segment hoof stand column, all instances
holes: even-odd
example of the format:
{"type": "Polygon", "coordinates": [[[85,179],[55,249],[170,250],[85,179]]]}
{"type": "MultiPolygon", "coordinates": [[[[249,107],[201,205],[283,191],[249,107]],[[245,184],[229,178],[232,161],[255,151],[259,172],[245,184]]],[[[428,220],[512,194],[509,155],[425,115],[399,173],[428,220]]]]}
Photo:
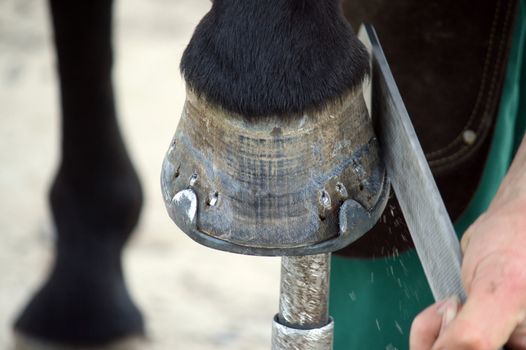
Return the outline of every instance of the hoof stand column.
{"type": "Polygon", "coordinates": [[[307,350],[321,350],[332,349],[334,322],[329,316],[328,311],[329,282],[330,272],[330,253],[317,255],[298,257],[282,257],[280,302],[280,310],[273,323],[272,336],[272,350],[298,349],[307,350]]]}
{"type": "Polygon", "coordinates": [[[222,250],[251,255],[283,256],[280,312],[274,320],[273,349],[331,349],[333,324],[327,313],[330,252],[345,247],[366,233],[376,222],[385,206],[389,188],[378,152],[378,146],[359,86],[321,111],[282,118],[273,117],[251,120],[213,105],[190,90],[180,123],[165,159],[161,178],[163,195],[169,215],[184,232],[199,243],[222,250]]]}

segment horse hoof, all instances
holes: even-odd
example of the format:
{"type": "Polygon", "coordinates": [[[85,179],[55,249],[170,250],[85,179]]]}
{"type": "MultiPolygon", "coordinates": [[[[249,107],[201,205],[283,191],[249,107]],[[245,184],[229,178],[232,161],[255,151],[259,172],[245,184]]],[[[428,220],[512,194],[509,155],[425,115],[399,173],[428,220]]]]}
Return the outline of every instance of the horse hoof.
{"type": "Polygon", "coordinates": [[[99,346],[86,347],[69,345],[60,345],[30,337],[20,333],[15,333],[14,338],[14,345],[13,350],[144,350],[148,348],[148,341],[143,337],[129,337],[103,345],[99,346]]]}
{"type": "Polygon", "coordinates": [[[165,158],[161,179],[163,197],[169,214],[179,228],[197,242],[213,248],[242,254],[290,256],[326,253],[340,249],[352,243],[374,225],[385,204],[387,188],[385,170],[379,155],[379,147],[360,86],[328,104],[322,110],[284,117],[248,118],[219,108],[190,89],[187,93],[187,99],[177,131],[165,158]],[[345,228],[352,228],[352,232],[346,229],[342,230],[339,224],[341,218],[345,219],[345,228]],[[340,214],[342,207],[346,213],[340,214]]]}
{"type": "MultiPolygon", "coordinates": [[[[120,270],[120,256],[107,256],[100,251],[95,256],[92,251],[88,256],[80,251],[63,250],[58,249],[57,258],[54,268],[48,280],[22,311],[14,326],[16,332],[31,338],[55,344],[71,344],[81,346],[98,346],[108,344],[130,337],[139,337],[144,335],[144,321],[141,313],[131,298],[120,270]]],[[[86,239],[83,243],[84,249],[88,249],[90,241],[86,239]]]]}

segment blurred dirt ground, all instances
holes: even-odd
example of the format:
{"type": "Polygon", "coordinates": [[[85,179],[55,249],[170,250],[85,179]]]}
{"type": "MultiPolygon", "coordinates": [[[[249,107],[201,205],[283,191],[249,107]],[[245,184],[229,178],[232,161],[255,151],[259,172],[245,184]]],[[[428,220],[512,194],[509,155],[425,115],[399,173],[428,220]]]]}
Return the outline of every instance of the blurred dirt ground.
{"type": "MultiPolygon", "coordinates": [[[[115,76],[121,124],[131,155],[142,178],[146,200],[140,224],[125,256],[127,280],[133,295],[147,317],[149,337],[147,349],[232,349],[258,350],[270,348],[271,320],[278,307],[279,259],[246,257],[217,252],[199,246],[176,229],[165,212],[159,188],[159,174],[161,162],[176,126],[184,99],[184,85],[177,70],[180,56],[196,24],[209,8],[210,0],[127,0],[117,2],[115,34],[117,64],[115,76]]],[[[47,210],[47,188],[58,160],[59,124],[58,100],[48,15],[45,1],[31,0],[0,0],[0,349],[9,349],[13,341],[11,326],[13,318],[45,276],[52,257],[53,229],[47,210]]]]}

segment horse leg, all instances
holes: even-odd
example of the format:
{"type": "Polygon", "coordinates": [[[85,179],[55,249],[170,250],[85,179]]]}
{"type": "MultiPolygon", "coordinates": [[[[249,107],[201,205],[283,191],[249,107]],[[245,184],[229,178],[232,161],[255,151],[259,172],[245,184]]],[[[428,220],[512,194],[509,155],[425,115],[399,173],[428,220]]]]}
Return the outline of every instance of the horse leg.
{"type": "Polygon", "coordinates": [[[97,0],[86,2],[62,0],[50,0],[61,90],[62,124],[62,159],[55,179],[50,191],[50,203],[57,231],[56,260],[48,279],[20,315],[15,325],[16,331],[25,336],[54,343],[78,345],[92,345],[106,343],[129,336],[143,333],[143,320],[140,312],[134,304],[127,290],[121,266],[121,252],[138,219],[142,202],[142,194],[140,184],[126,151],[117,123],[111,78],[112,60],[111,34],[112,0],[97,0]]]}

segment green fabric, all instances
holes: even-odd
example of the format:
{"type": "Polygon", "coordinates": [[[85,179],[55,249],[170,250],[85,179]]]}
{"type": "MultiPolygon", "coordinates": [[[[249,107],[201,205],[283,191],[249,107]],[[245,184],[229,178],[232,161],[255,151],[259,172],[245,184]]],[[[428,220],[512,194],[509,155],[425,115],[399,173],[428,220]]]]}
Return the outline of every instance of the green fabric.
{"type": "Polygon", "coordinates": [[[428,285],[418,259],[416,252],[412,251],[393,258],[378,259],[370,260],[348,259],[335,256],[332,262],[330,300],[330,313],[335,321],[335,350],[370,349],[408,349],[408,338],[411,322],[415,315],[433,301],[428,285]]]}
{"type": "MultiPolygon", "coordinates": [[[[367,260],[334,257],[332,262],[330,304],[330,311],[335,321],[335,350],[367,349],[408,350],[408,339],[411,322],[421,310],[432,303],[433,299],[417,256],[413,250],[393,257],[367,260]]],[[[494,196],[511,162],[526,129],[526,31],[526,0],[521,0],[517,25],[515,32],[495,131],[488,159],[479,188],[465,212],[454,226],[460,235],[485,210],[494,196]]]]}

